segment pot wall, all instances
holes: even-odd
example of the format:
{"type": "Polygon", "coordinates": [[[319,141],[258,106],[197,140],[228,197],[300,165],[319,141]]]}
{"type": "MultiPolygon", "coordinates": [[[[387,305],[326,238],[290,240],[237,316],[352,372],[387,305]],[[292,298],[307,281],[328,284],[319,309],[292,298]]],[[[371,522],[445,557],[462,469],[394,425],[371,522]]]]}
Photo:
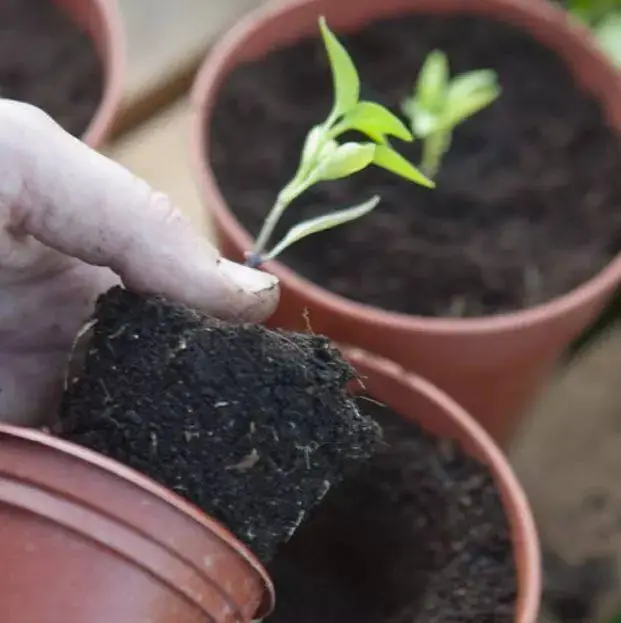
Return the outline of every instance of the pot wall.
{"type": "Polygon", "coordinates": [[[100,148],[111,131],[121,101],[125,66],[125,45],[123,25],[117,0],[53,0],[55,4],[64,10],[76,24],[90,36],[94,43],[103,65],[104,83],[103,94],[97,110],[82,138],[92,148],[100,148]]]}
{"type": "Polygon", "coordinates": [[[186,623],[246,623],[269,612],[273,603],[273,589],[267,575],[254,556],[227,531],[180,498],[137,473],[99,455],[40,432],[0,424],[0,545],[3,567],[11,570],[0,581],[0,609],[3,623],[106,623],[113,622],[186,623]]]}

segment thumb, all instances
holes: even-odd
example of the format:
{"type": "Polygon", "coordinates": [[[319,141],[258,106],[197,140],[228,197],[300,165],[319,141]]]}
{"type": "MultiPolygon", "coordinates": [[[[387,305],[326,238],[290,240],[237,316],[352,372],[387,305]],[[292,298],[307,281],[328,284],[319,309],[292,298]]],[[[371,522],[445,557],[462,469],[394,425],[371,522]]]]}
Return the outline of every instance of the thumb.
{"type": "Polygon", "coordinates": [[[243,321],[261,321],[273,311],[278,301],[278,285],[274,276],[223,259],[216,250],[171,203],[166,196],[153,191],[145,181],[137,178],[123,167],[91,149],[65,131],[40,110],[24,104],[4,100],[0,104],[0,156],[10,170],[0,188],[0,211],[6,214],[8,225],[14,232],[31,235],[51,248],[93,265],[109,267],[120,276],[127,287],[146,294],[156,293],[222,318],[243,321]]]}

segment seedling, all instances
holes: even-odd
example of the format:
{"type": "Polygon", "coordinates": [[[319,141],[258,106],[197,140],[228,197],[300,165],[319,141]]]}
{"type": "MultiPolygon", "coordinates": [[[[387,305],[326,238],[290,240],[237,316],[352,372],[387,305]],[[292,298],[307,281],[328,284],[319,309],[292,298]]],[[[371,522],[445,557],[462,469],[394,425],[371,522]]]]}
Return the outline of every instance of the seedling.
{"type": "Polygon", "coordinates": [[[422,140],[422,157],[420,167],[423,173],[431,179],[436,178],[444,156],[450,148],[454,129],[467,119],[485,108],[498,98],[500,91],[495,71],[489,70],[478,70],[462,74],[451,79],[448,59],[445,53],[437,50],[430,53],[423,64],[412,96],[403,101],[402,109],[409,121],[414,136],[422,140]]]}
{"type": "Polygon", "coordinates": [[[314,218],[296,225],[268,252],[266,248],[282,215],[292,202],[312,186],[320,182],[345,178],[372,165],[380,167],[417,184],[432,188],[435,184],[390,146],[387,137],[394,137],[404,141],[413,141],[412,133],[400,119],[382,105],[369,101],[360,100],[360,79],[355,66],[347,51],[331,31],[322,16],[318,22],[330,64],[333,79],[334,99],[332,108],[326,120],[310,130],[305,140],[297,170],[294,176],[278,194],[275,202],[264,223],[251,252],[246,254],[246,264],[256,267],[265,261],[274,258],[291,245],[312,234],[327,230],[361,217],[375,208],[381,199],[378,195],[361,204],[314,218]],[[349,131],[357,131],[370,140],[361,142],[351,141],[339,143],[337,139],[349,131]]]}
{"type": "Polygon", "coordinates": [[[617,65],[621,66],[621,0],[569,0],[566,5],[571,15],[591,29],[596,40],[603,52],[617,65]]]}

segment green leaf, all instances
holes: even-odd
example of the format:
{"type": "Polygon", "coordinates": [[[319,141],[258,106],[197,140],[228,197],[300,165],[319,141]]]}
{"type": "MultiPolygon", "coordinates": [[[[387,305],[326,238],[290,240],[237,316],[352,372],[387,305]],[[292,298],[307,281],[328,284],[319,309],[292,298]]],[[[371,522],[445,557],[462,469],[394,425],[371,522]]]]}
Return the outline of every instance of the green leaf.
{"type": "Polygon", "coordinates": [[[384,142],[384,136],[393,136],[405,141],[413,141],[412,134],[401,120],[389,110],[383,106],[374,102],[360,101],[347,114],[340,125],[346,129],[360,131],[379,143],[384,142]]]}
{"type": "Polygon", "coordinates": [[[424,175],[423,173],[388,145],[378,145],[375,150],[375,154],[373,160],[373,164],[420,185],[430,188],[435,188],[435,183],[424,175]]]}
{"type": "Polygon", "coordinates": [[[324,126],[314,126],[309,132],[306,137],[300,161],[303,167],[305,167],[310,164],[317,158],[325,132],[324,126]]]}
{"type": "Polygon", "coordinates": [[[447,104],[449,106],[458,101],[470,97],[476,93],[499,90],[497,75],[495,71],[487,69],[483,69],[465,73],[454,78],[448,87],[446,98],[447,104]]]}
{"type": "Polygon", "coordinates": [[[324,43],[329,59],[333,78],[334,94],[334,102],[333,115],[340,116],[345,114],[359,101],[360,91],[360,81],[356,68],[347,51],[338,40],[328,27],[323,16],[319,21],[320,28],[324,43]]]}
{"type": "Polygon", "coordinates": [[[417,106],[416,102],[412,102],[409,106],[408,111],[410,114],[410,121],[412,130],[415,137],[423,139],[438,131],[440,119],[437,114],[432,113],[425,109],[417,106]]]}
{"type": "Polygon", "coordinates": [[[449,66],[448,59],[445,53],[439,50],[433,50],[427,57],[419,73],[416,91],[416,101],[419,106],[430,111],[434,111],[441,106],[445,96],[449,78],[449,66]]]}
{"type": "Polygon", "coordinates": [[[380,196],[375,196],[366,202],[357,206],[314,218],[299,224],[291,228],[284,238],[274,248],[267,256],[266,259],[273,259],[285,250],[285,249],[310,235],[336,227],[343,224],[357,219],[372,211],[378,204],[380,200],[380,196]]]}
{"type": "Polygon", "coordinates": [[[372,143],[356,143],[351,142],[340,145],[325,158],[322,158],[317,167],[310,173],[310,177],[314,183],[318,181],[344,178],[365,168],[373,161],[376,145],[372,143]]]}
{"type": "Polygon", "coordinates": [[[595,36],[600,47],[615,65],[621,66],[621,13],[613,13],[604,19],[595,30],[595,36]]]}
{"type": "Polygon", "coordinates": [[[500,88],[495,85],[489,89],[472,92],[469,96],[447,103],[447,107],[444,111],[438,125],[441,132],[455,127],[463,121],[484,109],[494,102],[500,95],[500,88]]]}

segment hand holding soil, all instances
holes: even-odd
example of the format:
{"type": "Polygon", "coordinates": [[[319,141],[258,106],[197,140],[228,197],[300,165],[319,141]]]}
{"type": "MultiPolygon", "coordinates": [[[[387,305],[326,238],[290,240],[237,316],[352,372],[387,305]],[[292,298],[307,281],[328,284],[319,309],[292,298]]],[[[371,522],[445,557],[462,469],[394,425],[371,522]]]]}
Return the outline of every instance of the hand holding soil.
{"type": "Polygon", "coordinates": [[[279,294],[273,277],[227,261],[186,221],[166,197],[153,191],[146,183],[71,136],[38,108],[4,99],[0,103],[0,156],[4,163],[0,194],[2,229],[0,236],[0,319],[0,421],[29,425],[42,424],[53,414],[62,389],[65,368],[77,332],[92,313],[97,296],[120,282],[139,293],[155,293],[221,318],[236,321],[260,321],[274,309],[279,294]]]}

